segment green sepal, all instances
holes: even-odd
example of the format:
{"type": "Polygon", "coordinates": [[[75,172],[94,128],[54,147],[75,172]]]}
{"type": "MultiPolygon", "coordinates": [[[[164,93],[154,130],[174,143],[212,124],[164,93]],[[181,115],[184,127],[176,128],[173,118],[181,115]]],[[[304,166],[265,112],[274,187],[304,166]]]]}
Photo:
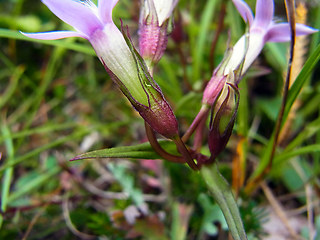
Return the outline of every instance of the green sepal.
{"type": "Polygon", "coordinates": [[[210,118],[209,130],[208,143],[211,154],[211,160],[213,160],[223,151],[227,144],[231,135],[235,121],[239,105],[239,101],[240,97],[239,92],[237,87],[231,84],[227,83],[228,85],[228,93],[226,97],[222,103],[216,114],[214,114],[213,110],[215,106],[212,107],[211,120],[210,118]],[[234,106],[231,106],[231,115],[229,112],[229,108],[228,103],[230,96],[230,88],[233,90],[236,97],[235,104],[234,106]]]}

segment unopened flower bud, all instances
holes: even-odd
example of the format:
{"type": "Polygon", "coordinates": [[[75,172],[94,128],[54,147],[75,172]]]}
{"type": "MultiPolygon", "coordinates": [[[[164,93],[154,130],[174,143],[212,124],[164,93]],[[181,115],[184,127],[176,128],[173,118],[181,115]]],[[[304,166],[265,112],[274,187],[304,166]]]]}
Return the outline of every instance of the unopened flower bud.
{"type": "Polygon", "coordinates": [[[203,98],[202,103],[205,104],[212,106],[215,102],[219,96],[224,87],[226,82],[227,76],[218,76],[214,74],[208,83],[205,89],[203,94],[203,98]]]}
{"type": "Polygon", "coordinates": [[[231,135],[232,131],[234,125],[239,104],[239,93],[237,87],[228,83],[224,88],[219,98],[216,103],[213,107],[210,122],[208,141],[209,149],[211,153],[211,159],[215,159],[224,149],[231,135]]]}
{"type": "Polygon", "coordinates": [[[139,41],[139,47],[141,56],[144,58],[148,65],[148,66],[156,64],[162,57],[167,45],[168,37],[168,20],[172,14],[172,12],[177,3],[177,0],[143,0],[142,7],[140,12],[139,41]]]}
{"type": "Polygon", "coordinates": [[[121,90],[126,96],[134,107],[140,114],[144,119],[155,131],[168,138],[175,138],[178,134],[178,123],[174,114],[169,104],[165,99],[161,90],[157,83],[154,81],[144,61],[140,55],[136,50],[129,39],[125,34],[123,35],[130,50],[135,60],[137,71],[137,77],[139,81],[138,85],[142,91],[139,96],[145,100],[142,102],[138,101],[130,92],[128,88],[120,82],[117,81],[117,77],[113,76],[115,81],[117,82],[121,90]]]}

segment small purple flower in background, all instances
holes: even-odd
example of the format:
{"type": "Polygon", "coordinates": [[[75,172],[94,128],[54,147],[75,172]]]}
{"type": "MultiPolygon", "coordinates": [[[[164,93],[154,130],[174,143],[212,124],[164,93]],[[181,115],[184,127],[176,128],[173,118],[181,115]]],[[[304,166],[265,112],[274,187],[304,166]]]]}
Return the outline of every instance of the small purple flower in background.
{"type": "Polygon", "coordinates": [[[179,0],[142,0],[142,6],[140,11],[139,44],[140,54],[145,60],[149,66],[156,64],[162,57],[167,45],[168,37],[168,21],[171,16],[174,9],[178,1],[179,0]]]}
{"type": "Polygon", "coordinates": [[[160,88],[150,75],[141,57],[133,47],[129,38],[120,32],[112,20],[112,11],[118,0],[98,0],[98,7],[89,0],[84,1],[66,0],[41,0],[55,15],[65,22],[73,27],[77,31],[58,31],[39,33],[22,33],[26,36],[37,39],[50,40],[71,37],[81,37],[87,39],[91,44],[102,63],[113,80],[148,124],[157,132],[166,137],[171,138],[178,135],[178,123],[167,101],[165,100],[160,88]]]}

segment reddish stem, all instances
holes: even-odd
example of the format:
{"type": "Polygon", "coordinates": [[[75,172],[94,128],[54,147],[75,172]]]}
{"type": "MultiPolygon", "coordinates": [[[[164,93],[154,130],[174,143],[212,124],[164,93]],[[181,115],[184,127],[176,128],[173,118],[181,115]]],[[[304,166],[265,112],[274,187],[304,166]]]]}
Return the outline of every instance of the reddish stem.
{"type": "Polygon", "coordinates": [[[186,147],[184,143],[180,137],[178,135],[177,137],[173,139],[178,149],[178,150],[182,155],[188,165],[194,170],[199,170],[199,166],[195,163],[189,151],[186,147]]]}
{"type": "Polygon", "coordinates": [[[196,128],[197,128],[199,124],[202,120],[202,119],[206,119],[207,115],[209,111],[209,107],[207,105],[203,105],[200,110],[199,112],[188,129],[187,130],[185,134],[183,135],[182,140],[184,142],[186,142],[191,136],[194,132],[196,128]]]}
{"type": "Polygon", "coordinates": [[[204,129],[208,114],[208,112],[207,111],[206,116],[204,116],[198,126],[197,130],[195,134],[194,141],[194,149],[196,152],[200,152],[200,150],[202,146],[203,137],[204,129]]]}
{"type": "Polygon", "coordinates": [[[160,144],[159,143],[155,135],[155,133],[153,129],[145,122],[145,126],[146,132],[147,137],[152,147],[158,155],[167,160],[171,162],[180,163],[184,163],[186,162],[182,157],[171,154],[164,150],[160,144]]]}

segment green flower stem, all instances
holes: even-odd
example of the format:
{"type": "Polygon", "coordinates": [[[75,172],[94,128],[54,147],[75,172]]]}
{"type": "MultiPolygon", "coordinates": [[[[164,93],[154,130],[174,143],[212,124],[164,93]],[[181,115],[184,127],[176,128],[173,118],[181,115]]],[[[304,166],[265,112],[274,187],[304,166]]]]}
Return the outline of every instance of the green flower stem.
{"type": "Polygon", "coordinates": [[[238,207],[235,200],[228,183],[220,173],[216,163],[212,165],[208,166],[202,166],[201,170],[201,174],[203,177],[211,194],[220,207],[224,215],[228,225],[230,231],[234,239],[235,240],[247,240],[247,238],[239,211],[238,207]]]}

